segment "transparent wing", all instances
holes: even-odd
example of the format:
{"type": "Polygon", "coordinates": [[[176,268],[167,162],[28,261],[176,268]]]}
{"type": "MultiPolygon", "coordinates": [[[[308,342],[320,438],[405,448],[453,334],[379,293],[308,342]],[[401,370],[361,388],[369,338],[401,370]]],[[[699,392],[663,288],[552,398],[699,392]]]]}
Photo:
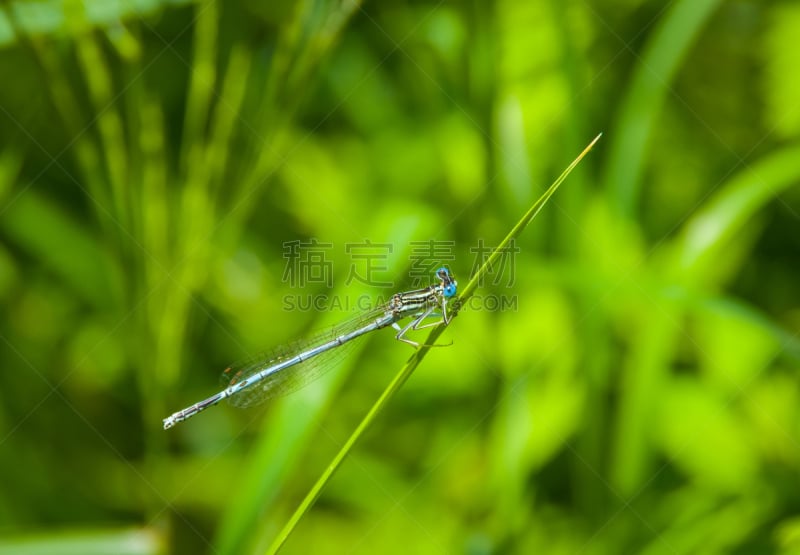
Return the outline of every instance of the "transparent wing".
{"type": "MultiPolygon", "coordinates": [[[[227,399],[230,404],[239,407],[247,407],[259,404],[267,400],[292,393],[314,381],[336,366],[352,349],[357,338],[304,361],[271,374],[227,399]]],[[[364,327],[383,315],[384,311],[380,308],[351,319],[306,339],[279,346],[274,349],[233,364],[224,370],[220,378],[220,386],[225,388],[308,350],[364,327]]]]}

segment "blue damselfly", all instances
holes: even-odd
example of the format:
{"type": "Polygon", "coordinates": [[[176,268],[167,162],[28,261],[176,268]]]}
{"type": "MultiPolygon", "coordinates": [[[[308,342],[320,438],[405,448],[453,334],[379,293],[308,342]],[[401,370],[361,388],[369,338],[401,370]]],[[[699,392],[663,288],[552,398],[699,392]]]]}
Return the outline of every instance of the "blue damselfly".
{"type": "Polygon", "coordinates": [[[232,365],[223,372],[221,380],[226,388],[212,396],[173,414],[162,421],[165,430],[226,399],[236,406],[249,406],[295,390],[316,378],[332,367],[337,355],[341,355],[351,341],[370,332],[391,326],[397,331],[395,338],[416,347],[422,345],[406,337],[407,332],[450,322],[446,303],[457,293],[457,283],[448,269],[443,267],[436,271],[437,283],[428,287],[394,294],[387,303],[338,325],[327,331],[309,339],[280,347],[267,354],[255,357],[236,365],[232,365]],[[437,317],[436,321],[423,323],[429,317],[437,317]],[[400,321],[411,318],[407,325],[401,326],[400,321]]]}

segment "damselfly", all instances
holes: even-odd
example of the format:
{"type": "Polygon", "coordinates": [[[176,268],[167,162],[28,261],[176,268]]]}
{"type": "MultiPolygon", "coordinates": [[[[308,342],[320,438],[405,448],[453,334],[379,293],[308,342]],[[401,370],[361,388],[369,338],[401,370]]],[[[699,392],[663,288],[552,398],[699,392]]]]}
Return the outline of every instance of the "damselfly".
{"type": "Polygon", "coordinates": [[[443,267],[435,271],[439,282],[428,287],[410,291],[395,293],[388,302],[364,314],[360,315],[308,340],[276,348],[270,354],[255,357],[238,365],[233,365],[224,371],[221,380],[225,385],[225,389],[162,420],[165,430],[226,399],[237,406],[249,406],[294,390],[309,382],[331,368],[336,354],[340,354],[353,340],[370,332],[390,326],[397,330],[395,338],[416,347],[422,346],[405,335],[411,330],[417,330],[448,322],[447,301],[457,293],[457,283],[448,269],[443,267]],[[436,321],[423,323],[427,318],[436,317],[436,321]],[[405,326],[401,326],[400,321],[411,318],[405,326]]]}

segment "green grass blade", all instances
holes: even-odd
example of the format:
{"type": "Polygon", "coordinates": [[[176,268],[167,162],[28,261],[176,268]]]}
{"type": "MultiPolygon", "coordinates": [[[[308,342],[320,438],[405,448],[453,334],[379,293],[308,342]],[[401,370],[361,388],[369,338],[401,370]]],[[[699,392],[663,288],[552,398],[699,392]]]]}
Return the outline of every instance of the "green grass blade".
{"type": "MultiPolygon", "coordinates": [[[[76,41],[77,55],[86,85],[96,116],[100,150],[104,157],[113,206],[113,215],[125,230],[131,229],[130,203],[128,181],[129,163],[127,157],[128,149],[125,139],[124,124],[115,103],[116,97],[113,79],[110,67],[95,35],[91,33],[78,35],[76,41]]],[[[76,18],[75,26],[82,24],[81,18],[76,18]]]]}
{"type": "Polygon", "coordinates": [[[609,148],[609,156],[603,181],[621,215],[630,217],[636,208],[642,170],[651,133],[666,96],[670,93],[671,84],[690,48],[717,7],[721,4],[720,0],[682,0],[673,4],[660,22],[640,57],[629,88],[625,96],[609,148]]]}
{"type": "Polygon", "coordinates": [[[499,245],[460,292],[457,305],[461,305],[473,295],[481,280],[503,254],[504,250],[536,216],[554,193],[584,157],[593,147],[601,137],[601,133],[580,153],[532,206],[510,231],[499,245]]]}
{"type": "MultiPolygon", "coordinates": [[[[396,375],[323,472],[266,552],[268,554],[277,553],[302,518],[319,496],[325,486],[359,439],[411,375],[430,349],[429,345],[434,345],[446,327],[440,324],[432,330],[422,347],[413,354],[396,375]]],[[[562,173],[537,201],[533,204],[479,269],[465,287],[455,303],[456,310],[475,292],[481,279],[492,267],[512,240],[516,238],[538,213],[571,172],[602,136],[601,132],[562,173]]]]}
{"type": "Polygon", "coordinates": [[[800,157],[800,145],[792,145],[768,155],[744,168],[725,183],[719,187],[717,192],[696,212],[685,226],[677,247],[681,272],[695,277],[705,275],[709,265],[715,265],[714,259],[758,211],[785,190],[795,185],[800,177],[800,166],[796,162],[800,157]]]}
{"type": "Polygon", "coordinates": [[[203,179],[204,161],[205,131],[212,103],[217,76],[216,64],[217,48],[217,29],[219,22],[219,8],[215,0],[196,7],[196,18],[194,24],[194,34],[192,72],[187,98],[180,156],[180,166],[189,184],[195,186],[196,182],[203,179]]]}

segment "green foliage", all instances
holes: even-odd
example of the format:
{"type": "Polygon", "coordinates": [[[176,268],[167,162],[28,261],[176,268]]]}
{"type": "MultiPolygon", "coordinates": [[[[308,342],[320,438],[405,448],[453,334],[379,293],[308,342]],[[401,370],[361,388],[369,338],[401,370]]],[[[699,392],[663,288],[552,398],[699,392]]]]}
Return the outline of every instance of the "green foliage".
{"type": "Polygon", "coordinates": [[[0,553],[263,553],[277,538],[288,552],[792,553],[800,550],[800,381],[800,291],[797,284],[800,153],[795,4],[788,2],[647,1],[407,3],[134,0],[5,2],[0,8],[0,337],[0,553]],[[451,325],[426,338],[454,345],[412,353],[385,333],[363,340],[337,369],[293,395],[246,412],[219,406],[165,433],[161,418],[216,391],[218,371],[230,362],[342,320],[353,306],[290,309],[286,299],[373,299],[410,286],[415,242],[454,241],[446,262],[457,276],[463,308],[451,325]],[[514,231],[513,279],[506,259],[496,250],[496,270],[478,278],[478,244],[496,248],[533,199],[549,199],[547,185],[600,130],[607,133],[525,232],[519,232],[543,205],[538,201],[514,231]],[[330,242],[331,284],[287,281],[286,242],[330,242]],[[365,268],[345,247],[365,242],[393,245],[377,273],[391,288],[352,279],[365,268]],[[491,299],[514,300],[502,310],[488,306],[491,299]]]}

